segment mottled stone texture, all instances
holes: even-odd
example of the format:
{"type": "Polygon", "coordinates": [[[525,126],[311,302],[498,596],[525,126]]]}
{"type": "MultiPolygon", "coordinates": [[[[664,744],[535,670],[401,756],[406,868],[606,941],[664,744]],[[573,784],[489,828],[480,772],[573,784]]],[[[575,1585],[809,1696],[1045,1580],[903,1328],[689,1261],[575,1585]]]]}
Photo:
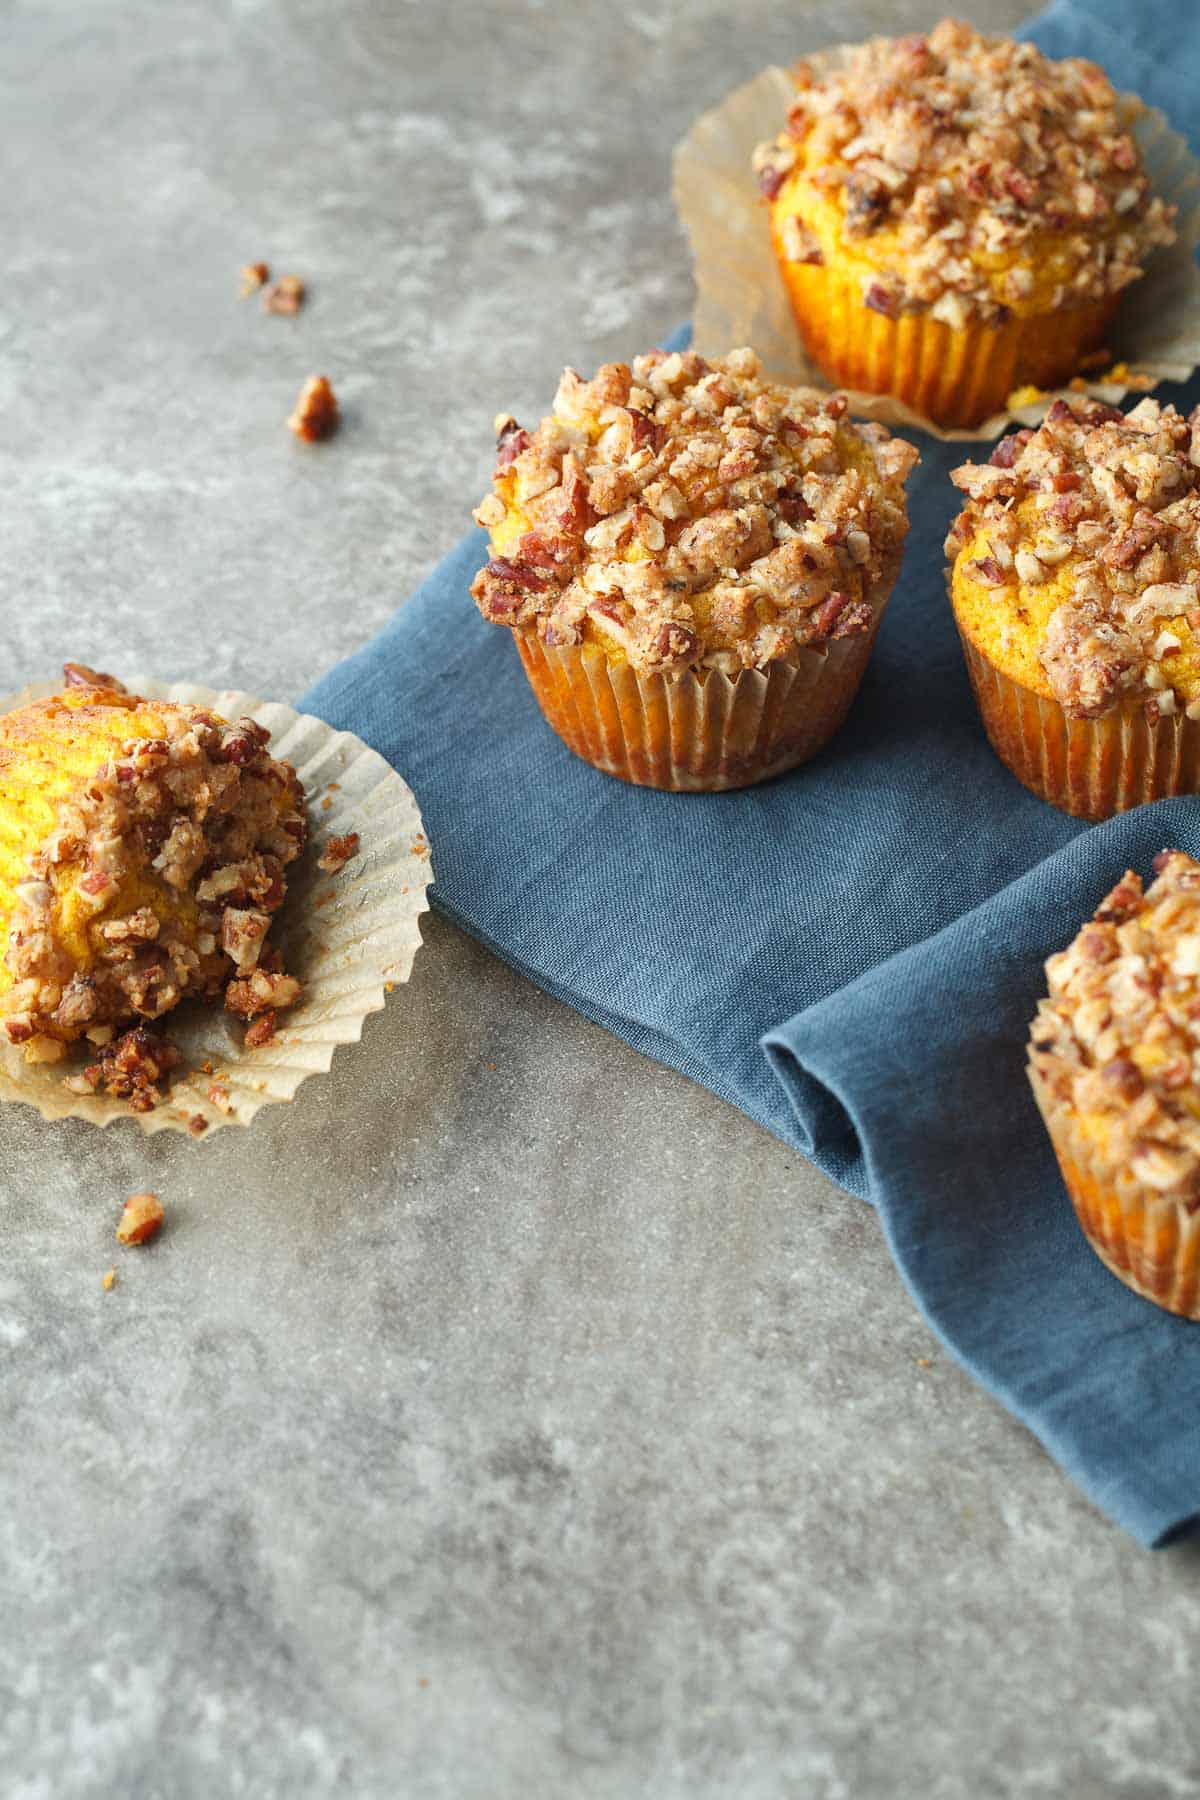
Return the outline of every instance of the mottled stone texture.
{"type": "MultiPolygon", "coordinates": [[[[1200,1793],[1195,1699],[1200,1552],[1142,1553],[1087,1508],[1026,1435],[948,1362],[902,1292],[871,1215],[738,1115],[550,1002],[437,921],[410,985],[294,1107],[202,1145],[0,1115],[4,1205],[0,1278],[0,1789],[19,1796],[353,1795],[546,1800],[1045,1796],[1142,1800],[1200,1793]],[[112,1234],[124,1195],[149,1186],[165,1198],[169,1226],[149,1250],[119,1253],[112,1234]]],[[[0,289],[2,688],[72,657],[291,695],[380,624],[457,532],[486,480],[494,412],[535,413],[567,359],[586,367],[653,342],[687,312],[690,272],[669,199],[669,150],[693,114],[768,61],[868,30],[930,23],[934,8],[915,4],[403,4],[398,0],[174,0],[164,5],[25,0],[0,19],[3,283],[0,289]],[[329,372],[346,405],[341,438],[308,450],[283,429],[303,377],[329,372]],[[311,305],[293,320],[236,299],[239,264],[262,257],[311,281],[311,305]]],[[[1021,7],[998,0],[976,16],[1011,25],[1021,7]]]]}

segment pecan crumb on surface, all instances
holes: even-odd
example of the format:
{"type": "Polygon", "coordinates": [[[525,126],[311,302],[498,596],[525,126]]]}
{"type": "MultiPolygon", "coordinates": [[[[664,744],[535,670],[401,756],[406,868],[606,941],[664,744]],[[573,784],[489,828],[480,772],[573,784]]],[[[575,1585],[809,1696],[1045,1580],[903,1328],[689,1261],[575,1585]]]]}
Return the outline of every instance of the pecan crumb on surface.
{"type": "Polygon", "coordinates": [[[115,1268],[109,1268],[102,1278],[102,1288],[106,1291],[110,1291],[116,1283],[117,1275],[115,1268]]]}
{"type": "Polygon", "coordinates": [[[137,1246],[146,1243],[161,1229],[166,1214],[158,1196],[152,1193],[143,1193],[130,1196],[126,1201],[116,1231],[117,1240],[126,1245],[137,1246]]]}
{"type": "Polygon", "coordinates": [[[326,439],[336,431],[340,421],[338,404],[328,378],[322,375],[310,377],[302,389],[288,424],[293,433],[306,442],[316,442],[326,439]]]}
{"type": "Polygon", "coordinates": [[[269,277],[269,266],[264,261],[244,264],[240,272],[240,297],[244,299],[249,297],[264,286],[269,277]]]}
{"type": "Polygon", "coordinates": [[[277,1026],[277,1014],[273,1008],[269,1008],[248,1026],[243,1037],[244,1046],[249,1049],[261,1048],[275,1039],[277,1026]]]}
{"type": "Polygon", "coordinates": [[[343,835],[330,838],[318,863],[318,867],[325,872],[337,872],[350,860],[358,854],[360,842],[359,834],[355,831],[343,835]]]}
{"type": "Polygon", "coordinates": [[[304,302],[306,291],[304,282],[294,274],[284,274],[264,290],[261,306],[265,312],[283,315],[293,315],[298,312],[304,302]]]}

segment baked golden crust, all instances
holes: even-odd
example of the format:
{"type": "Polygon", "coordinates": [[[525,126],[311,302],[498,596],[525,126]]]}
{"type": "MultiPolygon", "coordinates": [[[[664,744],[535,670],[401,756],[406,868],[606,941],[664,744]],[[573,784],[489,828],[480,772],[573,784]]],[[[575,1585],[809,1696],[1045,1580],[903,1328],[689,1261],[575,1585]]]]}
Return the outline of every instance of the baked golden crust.
{"type": "Polygon", "coordinates": [[[743,348],[711,362],[692,352],[650,352],[628,364],[605,364],[590,382],[566,370],[551,414],[530,433],[505,416],[498,420],[498,458],[492,490],[474,516],[491,534],[492,558],[471,586],[482,614],[493,622],[535,631],[552,649],[592,642],[641,673],[705,667],[736,673],[874,626],[874,597],[908,530],[903,483],[918,453],[880,427],[849,422],[844,397],[763,381],[754,352],[743,348]]]}
{"type": "Polygon", "coordinates": [[[1041,1001],[1031,1029],[1030,1066],[1039,1100],[1054,1135],[1060,1113],[1072,1139],[1086,1144],[1089,1166],[1103,1177],[1129,1176],[1143,1188],[1196,1205],[1200,1198],[1200,863],[1180,851],[1164,851],[1154,862],[1156,876],[1146,891],[1138,874],[1128,870],[1066,950],[1047,959],[1048,997],[1041,1001]]]}
{"type": "Polygon", "coordinates": [[[1127,414],[1082,398],[1055,402],[1041,428],[1004,438],[986,465],[964,464],[950,477],[968,497],[946,540],[956,618],[965,635],[997,667],[1034,692],[1057,699],[1069,717],[1096,718],[1122,705],[1143,703],[1154,722],[1177,711],[1200,715],[1200,408],[1187,418],[1147,397],[1127,414]]]}
{"type": "Polygon", "coordinates": [[[756,152],[755,166],[786,261],[853,263],[860,271],[865,304],[891,317],[924,310],[956,331],[976,319],[996,327],[1013,314],[1050,312],[1114,296],[1141,275],[1150,251],[1173,240],[1173,210],[1154,196],[1116,93],[1100,68],[1085,59],[1050,60],[1031,44],[981,34],[966,24],[946,19],[926,36],[874,39],[859,47],[847,67],[819,77],[803,63],[796,68],[797,93],[785,131],[756,152]]]}

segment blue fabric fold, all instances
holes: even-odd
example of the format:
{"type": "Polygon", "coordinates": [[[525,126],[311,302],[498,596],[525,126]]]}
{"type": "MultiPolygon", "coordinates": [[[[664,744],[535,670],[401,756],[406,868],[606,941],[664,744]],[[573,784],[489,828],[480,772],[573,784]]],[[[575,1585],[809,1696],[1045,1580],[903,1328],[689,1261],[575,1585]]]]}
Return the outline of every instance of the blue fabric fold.
{"type": "MultiPolygon", "coordinates": [[[[1200,854],[1200,800],[1173,800],[1091,829],[1034,800],[992,756],[976,714],[944,590],[942,540],[957,503],[947,476],[964,450],[913,434],[923,460],[910,485],[911,531],[904,568],[851,719],[825,753],[803,769],[766,786],[726,795],[667,796],[625,786],[573,759],[541,719],[507,633],[483,623],[467,593],[486,541],[475,531],[452,551],[378,637],[316,684],[301,704],[376,746],[414,786],[434,848],[436,906],[548,992],[734,1103],[878,1208],[891,1249],[919,1307],[959,1360],[1034,1431],[1095,1503],[1147,1545],[1163,1542],[1200,1511],[1200,1327],[1174,1320],[1128,1293],[1089,1252],[1076,1226],[1023,1075],[1025,1033],[1042,986],[1041,960],[1066,940],[1128,864],[1143,869],[1167,842],[1200,854]]],[[[1123,17],[1113,0],[1058,0],[1029,34],[1054,54],[1089,54],[1188,129],[1200,122],[1200,103],[1187,89],[1200,69],[1200,22],[1158,1],[1123,17]]],[[[1187,406],[1200,399],[1200,382],[1165,396],[1187,406]]]]}

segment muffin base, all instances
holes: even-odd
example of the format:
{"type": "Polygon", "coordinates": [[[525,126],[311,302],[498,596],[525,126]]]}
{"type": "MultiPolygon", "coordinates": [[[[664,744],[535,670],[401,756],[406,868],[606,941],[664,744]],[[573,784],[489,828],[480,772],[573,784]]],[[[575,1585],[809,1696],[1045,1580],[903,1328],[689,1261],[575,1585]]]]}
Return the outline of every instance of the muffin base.
{"type": "Polygon", "coordinates": [[[749,786],[785,772],[814,756],[837,731],[849,711],[868,661],[882,609],[878,609],[871,632],[833,642],[822,652],[804,650],[759,669],[745,669],[732,678],[714,669],[640,675],[627,663],[612,661],[599,646],[548,647],[531,628],[513,633],[525,671],[545,718],[569,749],[594,767],[629,783],[670,791],[716,792],[749,786]]]}
{"type": "Polygon", "coordinates": [[[1030,1081],[1079,1223],[1091,1248],[1113,1275],[1134,1292],[1174,1314],[1200,1320],[1200,1210],[1192,1212],[1178,1200],[1144,1187],[1125,1170],[1116,1175],[1098,1165],[1090,1142],[1078,1128],[1073,1114],[1054,1098],[1034,1068],[1029,1069],[1030,1081]]]}
{"type": "Polygon", "coordinates": [[[1094,821],[1163,798],[1200,792],[1200,723],[1179,712],[1150,723],[1140,702],[1092,719],[1069,717],[1056,700],[1039,695],[996,668],[960,630],[964,655],[978,707],[992,748],[1010,771],[1034,794],[1068,814],[1094,821]]]}
{"type": "Polygon", "coordinates": [[[772,217],[772,235],[791,306],[809,353],[834,384],[870,393],[890,394],[943,427],[970,427],[1005,409],[1008,395],[1023,385],[1052,389],[1076,374],[1084,357],[1101,346],[1119,302],[1119,296],[1010,320],[995,329],[973,324],[958,331],[926,314],[903,314],[894,320],[865,306],[860,276],[843,275],[831,266],[789,263],[784,257],[772,217]]]}

